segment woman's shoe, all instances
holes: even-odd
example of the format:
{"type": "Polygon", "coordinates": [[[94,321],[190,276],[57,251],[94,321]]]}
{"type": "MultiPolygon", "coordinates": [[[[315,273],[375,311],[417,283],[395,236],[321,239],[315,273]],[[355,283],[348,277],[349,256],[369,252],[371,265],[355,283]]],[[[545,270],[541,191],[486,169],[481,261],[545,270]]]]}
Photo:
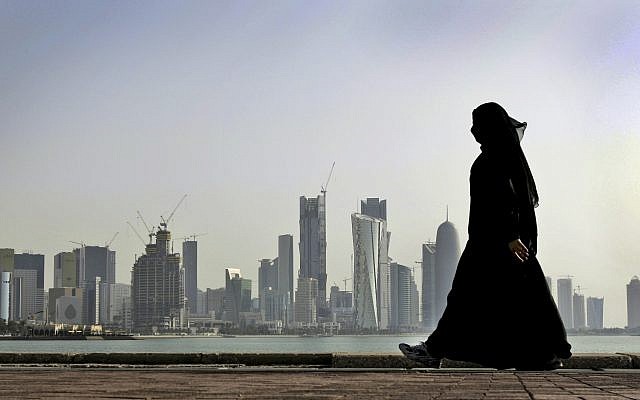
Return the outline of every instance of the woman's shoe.
{"type": "Polygon", "coordinates": [[[554,359],[544,364],[544,370],[549,371],[561,368],[563,367],[563,364],[561,360],[557,358],[554,359]]]}
{"type": "Polygon", "coordinates": [[[399,348],[402,353],[409,359],[420,363],[424,365],[429,368],[440,368],[441,359],[431,356],[428,352],[424,343],[425,342],[421,342],[417,345],[411,346],[405,343],[399,344],[399,348]]]}

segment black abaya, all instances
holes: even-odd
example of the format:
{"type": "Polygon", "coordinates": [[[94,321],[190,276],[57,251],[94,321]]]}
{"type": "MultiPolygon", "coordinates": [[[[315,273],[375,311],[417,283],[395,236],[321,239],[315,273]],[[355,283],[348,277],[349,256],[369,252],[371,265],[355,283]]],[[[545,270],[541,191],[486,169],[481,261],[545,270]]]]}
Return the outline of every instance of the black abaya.
{"type": "Polygon", "coordinates": [[[528,202],[518,200],[512,181],[504,172],[502,167],[483,152],[473,164],[470,177],[471,199],[469,222],[469,239],[460,259],[444,313],[435,331],[431,334],[426,343],[429,352],[433,357],[469,361],[497,368],[539,368],[557,358],[569,358],[571,353],[565,330],[540,265],[536,258],[537,231],[534,207],[528,202]],[[519,238],[529,248],[529,259],[521,263],[509,250],[508,243],[519,238]]]}

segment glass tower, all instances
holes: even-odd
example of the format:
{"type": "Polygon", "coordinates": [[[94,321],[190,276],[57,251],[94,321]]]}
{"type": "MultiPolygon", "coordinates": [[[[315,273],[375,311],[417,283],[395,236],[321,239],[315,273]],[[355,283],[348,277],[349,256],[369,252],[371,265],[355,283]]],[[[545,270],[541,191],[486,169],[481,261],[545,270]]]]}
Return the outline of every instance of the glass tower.
{"type": "Polygon", "coordinates": [[[300,197],[300,241],[299,245],[300,259],[300,263],[299,278],[312,278],[318,280],[318,292],[316,302],[317,316],[326,316],[326,300],[327,296],[326,289],[326,221],[325,194],[313,198],[300,197]]]}
{"type": "Polygon", "coordinates": [[[361,214],[354,213],[351,217],[354,252],[354,271],[353,278],[354,316],[356,329],[375,330],[385,330],[389,328],[390,310],[390,272],[388,255],[389,235],[386,229],[386,221],[361,214]]]}

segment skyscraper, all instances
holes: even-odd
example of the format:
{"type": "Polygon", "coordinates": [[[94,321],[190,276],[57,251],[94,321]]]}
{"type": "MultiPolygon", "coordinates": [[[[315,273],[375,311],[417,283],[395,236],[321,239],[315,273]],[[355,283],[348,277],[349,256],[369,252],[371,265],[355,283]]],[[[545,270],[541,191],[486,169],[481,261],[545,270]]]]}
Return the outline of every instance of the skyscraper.
{"type": "MultiPolygon", "coordinates": [[[[45,259],[43,254],[37,254],[23,253],[14,255],[14,269],[15,267],[14,279],[19,277],[22,278],[20,299],[21,303],[21,310],[20,314],[25,316],[22,319],[29,317],[40,319],[44,318],[44,277],[45,259]],[[31,271],[35,271],[36,275],[35,282],[32,281],[32,276],[31,271]]],[[[14,302],[19,299],[14,296],[14,302]]]]}
{"type": "Polygon", "coordinates": [[[107,309],[104,306],[103,300],[106,300],[102,290],[105,284],[100,276],[96,276],[92,285],[85,284],[85,292],[88,298],[84,301],[87,306],[85,310],[86,315],[83,322],[90,324],[99,324],[104,323],[107,309]]]}
{"type": "Polygon", "coordinates": [[[460,250],[458,234],[454,224],[447,220],[438,227],[436,238],[435,277],[435,301],[436,315],[435,322],[439,321],[443,313],[446,306],[447,296],[451,289],[454,276],[460,256],[460,250]]]}
{"type": "Polygon", "coordinates": [[[413,297],[413,288],[415,285],[410,268],[392,261],[390,265],[390,319],[389,328],[395,331],[408,330],[411,326],[414,319],[412,315],[414,310],[413,297]]]}
{"type": "Polygon", "coordinates": [[[14,254],[14,268],[24,270],[35,270],[37,273],[36,286],[39,290],[44,291],[44,279],[45,259],[44,255],[40,254],[23,253],[21,254],[14,254]]]}
{"type": "Polygon", "coordinates": [[[12,275],[14,271],[14,249],[2,248],[0,251],[0,275],[1,279],[0,284],[0,319],[7,321],[11,318],[12,314],[11,309],[11,291],[12,275]]]}
{"type": "Polygon", "coordinates": [[[318,298],[318,280],[312,278],[299,277],[297,288],[295,295],[295,322],[299,324],[312,324],[317,322],[317,315],[316,311],[318,308],[316,302],[318,298]]]}
{"type": "Polygon", "coordinates": [[[79,287],[77,278],[76,257],[76,252],[62,252],[54,255],[54,288],[69,287],[79,287]]]}
{"type": "Polygon", "coordinates": [[[0,272],[8,272],[13,273],[15,266],[14,249],[8,248],[0,248],[0,272]]]}
{"type": "Polygon", "coordinates": [[[354,325],[353,316],[353,296],[352,292],[346,290],[342,290],[337,286],[331,286],[330,297],[330,307],[333,322],[339,322],[342,328],[352,330],[354,325]]]}
{"type": "Polygon", "coordinates": [[[215,319],[222,320],[224,316],[224,310],[225,288],[219,288],[215,289],[207,288],[205,292],[205,313],[211,315],[211,313],[215,313],[215,319]]]}
{"type": "Polygon", "coordinates": [[[278,319],[282,319],[286,324],[293,322],[294,316],[293,308],[294,284],[293,272],[294,268],[293,253],[293,235],[285,234],[278,237],[278,293],[282,316],[278,319]]]}
{"type": "Polygon", "coordinates": [[[573,295],[573,325],[574,329],[582,329],[586,327],[585,299],[583,294],[578,293],[576,291],[573,295]]]}
{"type": "Polygon", "coordinates": [[[353,299],[352,292],[345,290],[340,290],[339,286],[332,286],[330,294],[330,307],[333,312],[346,310],[351,311],[353,306],[353,299]]]}
{"type": "Polygon", "coordinates": [[[224,319],[239,325],[241,312],[251,312],[251,280],[242,278],[240,269],[234,268],[225,268],[225,275],[224,308],[224,319]]]}
{"type": "Polygon", "coordinates": [[[0,319],[5,321],[5,322],[9,321],[10,313],[10,294],[11,276],[11,272],[0,271],[0,319]]]}
{"type": "Polygon", "coordinates": [[[206,293],[202,290],[198,289],[197,293],[196,312],[197,315],[205,315],[206,313],[206,293]]]}
{"type": "Polygon", "coordinates": [[[275,289],[278,288],[278,260],[277,258],[273,260],[269,259],[263,259],[259,261],[260,265],[258,269],[258,288],[259,292],[266,288],[270,287],[275,289]]]}
{"type": "Polygon", "coordinates": [[[182,272],[180,266],[180,255],[170,252],[171,233],[166,230],[160,229],[155,233],[156,243],[146,245],[145,254],[139,257],[134,264],[132,274],[132,297],[134,329],[138,332],[149,332],[155,329],[171,328],[180,325],[180,318],[184,310],[184,288],[182,280],[182,272]]]}
{"type": "Polygon", "coordinates": [[[90,286],[94,285],[96,277],[100,277],[102,282],[115,283],[116,252],[107,247],[99,246],[83,246],[73,250],[76,256],[77,274],[78,283],[82,288],[86,284],[90,286]]]}
{"type": "Polygon", "coordinates": [[[368,198],[365,200],[361,201],[361,214],[380,219],[387,221],[386,200],[381,200],[378,198],[368,198]]]}
{"type": "Polygon", "coordinates": [[[271,260],[269,259],[261,259],[258,271],[258,295],[260,303],[260,309],[264,319],[267,306],[266,301],[266,295],[270,295],[269,304],[269,315],[272,321],[278,311],[274,311],[276,306],[279,305],[276,294],[278,289],[278,259],[271,260]]]}
{"type": "Polygon", "coordinates": [[[324,193],[314,198],[308,198],[304,196],[300,196],[300,241],[299,245],[300,259],[300,263],[299,278],[312,278],[318,280],[318,293],[316,302],[317,312],[317,316],[326,316],[326,299],[327,295],[326,290],[326,220],[325,197],[324,193]]]}
{"type": "Polygon", "coordinates": [[[193,240],[187,240],[183,242],[182,248],[183,264],[185,280],[185,295],[187,298],[187,303],[191,314],[196,314],[197,310],[197,290],[198,292],[197,283],[197,241],[193,240]]]}
{"type": "Polygon", "coordinates": [[[354,213],[351,217],[354,252],[354,271],[353,275],[354,293],[354,311],[355,325],[356,329],[381,330],[388,329],[390,314],[390,274],[388,254],[389,242],[389,235],[386,229],[386,221],[361,214],[354,213]]]}
{"type": "MultiPolygon", "coordinates": [[[[361,200],[361,214],[387,222],[387,238],[389,238],[392,233],[388,231],[387,212],[387,200],[381,200],[376,197],[369,197],[365,200],[361,200]]],[[[393,306],[393,300],[392,296],[393,290],[393,283],[391,283],[391,271],[388,267],[389,279],[389,325],[388,327],[392,329],[399,329],[399,325],[393,326],[392,323],[392,315],[394,311],[393,306]]],[[[384,273],[386,271],[380,271],[384,273]]]]}
{"type": "Polygon", "coordinates": [[[272,287],[267,287],[261,292],[260,303],[260,310],[261,316],[263,321],[275,321],[280,320],[281,312],[281,305],[278,300],[277,290],[272,287]]]}
{"type": "Polygon", "coordinates": [[[604,298],[588,297],[587,300],[587,326],[591,329],[603,329],[603,306],[604,298]]]}
{"type": "Polygon", "coordinates": [[[14,255],[14,268],[17,269],[29,270],[33,270],[37,271],[37,287],[44,290],[44,255],[40,254],[23,253],[19,253],[14,255]]]}
{"type": "Polygon", "coordinates": [[[106,246],[84,246],[74,249],[74,253],[76,258],[76,273],[78,281],[78,286],[84,289],[83,300],[85,302],[83,306],[83,322],[88,324],[100,322],[99,307],[99,298],[100,296],[99,283],[115,283],[115,274],[116,252],[110,249],[106,246]]]}
{"type": "Polygon", "coordinates": [[[43,314],[43,300],[42,291],[38,290],[37,285],[38,278],[36,270],[20,269],[16,268],[13,273],[12,290],[13,306],[12,315],[12,320],[24,320],[34,318],[43,314]]]}
{"type": "Polygon", "coordinates": [[[573,329],[573,298],[572,300],[573,291],[572,280],[569,278],[561,278],[557,280],[557,293],[558,309],[563,323],[566,329],[573,329]]]}
{"type": "Polygon", "coordinates": [[[422,245],[422,260],[421,264],[422,270],[422,323],[424,328],[429,329],[435,329],[438,320],[436,313],[436,284],[435,271],[436,249],[436,243],[430,242],[422,245]]]}
{"type": "Polygon", "coordinates": [[[410,326],[412,330],[420,326],[420,314],[421,310],[420,309],[421,304],[420,296],[416,282],[414,273],[412,274],[410,283],[411,289],[411,305],[410,326]]]}
{"type": "Polygon", "coordinates": [[[131,318],[131,285],[120,283],[107,284],[108,288],[104,291],[109,293],[106,297],[108,308],[106,315],[107,321],[112,324],[119,325],[120,327],[130,329],[130,323],[129,319],[131,318]]]}
{"type": "Polygon", "coordinates": [[[627,311],[628,317],[627,328],[635,328],[640,327],[640,279],[635,275],[627,285],[627,311]]]}

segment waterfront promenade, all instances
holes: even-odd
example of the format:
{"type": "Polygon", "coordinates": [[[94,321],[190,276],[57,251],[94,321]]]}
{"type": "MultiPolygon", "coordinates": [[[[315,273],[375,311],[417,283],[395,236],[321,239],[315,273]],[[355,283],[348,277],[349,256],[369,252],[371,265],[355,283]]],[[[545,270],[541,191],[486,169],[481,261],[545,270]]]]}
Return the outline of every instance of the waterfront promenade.
{"type": "Polygon", "coordinates": [[[405,371],[380,369],[373,371],[346,369],[339,370],[291,369],[283,370],[270,368],[229,370],[177,368],[169,369],[104,369],[70,368],[0,369],[0,397],[4,399],[42,398],[73,399],[85,398],[100,399],[247,399],[260,398],[289,399],[372,399],[381,398],[404,399],[581,399],[585,400],[628,399],[640,399],[640,371],[624,370],[593,371],[587,370],[564,370],[557,372],[520,372],[510,371],[443,369],[439,370],[413,370],[405,371]]]}
{"type": "Polygon", "coordinates": [[[578,354],[566,362],[565,368],[553,372],[499,371],[447,360],[441,369],[425,369],[398,354],[359,354],[337,353],[305,354],[188,353],[0,353],[0,399],[48,398],[142,399],[275,398],[291,399],[306,398],[333,399],[355,398],[440,399],[592,399],[640,399],[640,356],[633,354],[578,354]]]}

